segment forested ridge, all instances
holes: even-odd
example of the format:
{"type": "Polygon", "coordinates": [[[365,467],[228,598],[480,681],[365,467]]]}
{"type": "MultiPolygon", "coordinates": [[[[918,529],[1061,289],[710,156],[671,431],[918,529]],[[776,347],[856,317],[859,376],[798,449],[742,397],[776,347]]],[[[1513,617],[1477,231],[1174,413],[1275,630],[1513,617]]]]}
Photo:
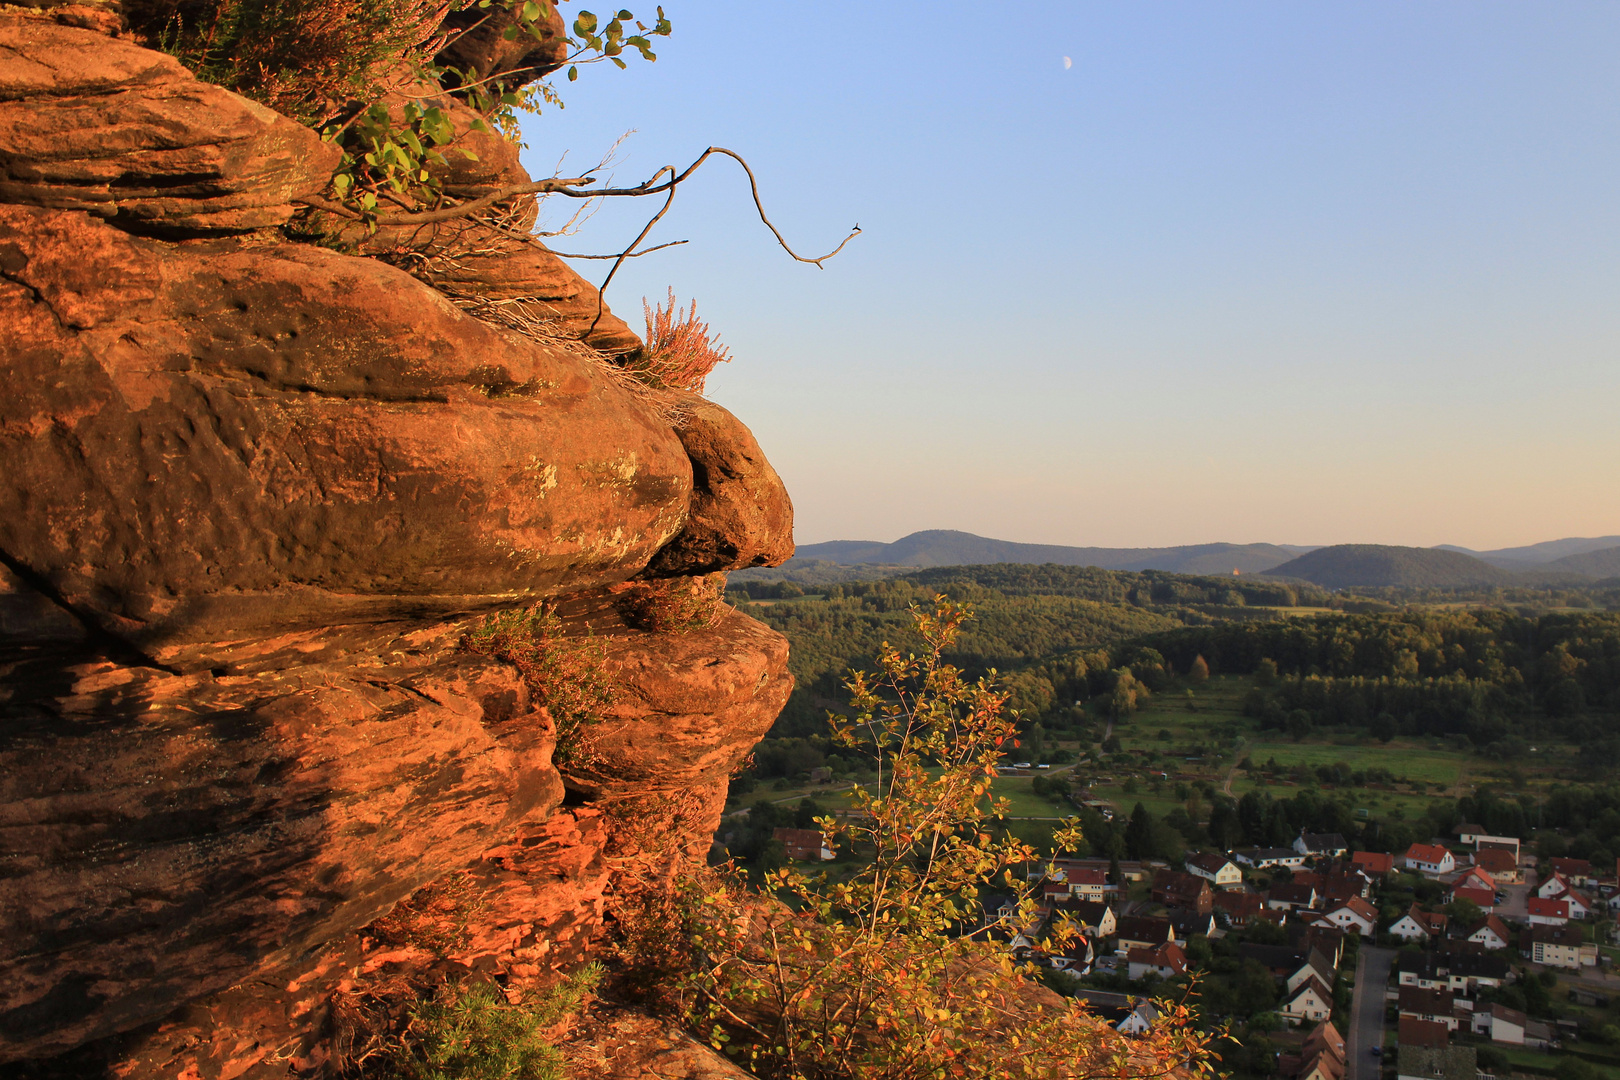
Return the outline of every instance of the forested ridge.
{"type": "MultiPolygon", "coordinates": [[[[754,615],[790,637],[797,691],[760,752],[765,776],[793,769],[773,740],[817,740],[825,730],[826,711],[840,706],[845,673],[866,667],[881,641],[898,639],[907,608],[944,592],[977,611],[951,660],[975,674],[998,670],[1029,723],[1070,730],[1132,711],[1139,695],[1150,695],[1202,655],[1211,672],[1261,676],[1244,710],[1270,728],[1355,727],[1386,740],[1397,735],[1454,735],[1501,757],[1519,752],[1525,738],[1560,737],[1580,745],[1597,761],[1620,762],[1620,611],[1540,611],[1526,608],[1406,606],[1299,585],[1260,580],[1045,565],[932,568],[884,580],[830,585],[809,598],[794,583],[745,583],[730,594],[754,615]]],[[[1581,594],[1586,605],[1614,602],[1610,593],[1581,594]]],[[[1565,593],[1547,593],[1545,601],[1569,600],[1565,593]]]]}

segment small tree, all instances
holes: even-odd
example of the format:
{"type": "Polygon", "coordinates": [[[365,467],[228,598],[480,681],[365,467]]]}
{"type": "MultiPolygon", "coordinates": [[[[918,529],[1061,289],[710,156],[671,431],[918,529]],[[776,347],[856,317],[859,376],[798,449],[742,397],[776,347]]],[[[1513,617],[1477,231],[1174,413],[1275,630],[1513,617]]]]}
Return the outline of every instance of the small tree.
{"type": "MultiPolygon", "coordinates": [[[[1013,739],[1018,718],[1004,711],[1006,697],[991,678],[970,682],[942,659],[970,612],[940,597],[931,611],[911,610],[923,647],[919,656],[883,644],[877,674],[854,673],[848,681],[855,715],[833,719],[836,740],[874,755],[880,771],[875,788],[855,788],[849,815],[819,819],[825,840],[870,853],[866,865],[846,880],[813,879],[788,868],[771,874],[765,897],[749,896],[734,879],[707,889],[690,934],[700,957],[686,989],[689,1008],[717,1046],[728,1046],[761,1075],[786,1080],[918,1080],[951,1077],[1116,1077],[1134,1080],[1213,1071],[1208,1039],[1194,1029],[1187,1006],[1163,1001],[1164,1018],[1147,1036],[1130,1040],[1086,1015],[1081,1004],[1047,996],[991,931],[1034,934],[1035,902],[1023,871],[1036,852],[995,825],[1007,806],[991,794],[1002,747],[1013,739]],[[988,918],[977,898],[991,884],[1015,896],[1011,919],[988,918]]],[[[1061,921],[1046,945],[1064,949],[1076,930],[1061,921]]],[[[1071,820],[1054,837],[1062,848],[1080,842],[1078,827],[1071,820]]]]}
{"type": "Polygon", "coordinates": [[[1195,657],[1188,671],[1188,678],[1195,683],[1201,683],[1207,681],[1210,676],[1209,667],[1204,657],[1200,654],[1195,657]]]}

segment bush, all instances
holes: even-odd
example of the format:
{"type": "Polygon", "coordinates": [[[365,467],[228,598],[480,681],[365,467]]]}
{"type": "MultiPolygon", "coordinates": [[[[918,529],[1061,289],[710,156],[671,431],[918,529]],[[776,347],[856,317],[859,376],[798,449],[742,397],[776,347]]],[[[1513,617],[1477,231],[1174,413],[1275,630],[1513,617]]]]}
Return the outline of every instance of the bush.
{"type": "MultiPolygon", "coordinates": [[[[838,879],[812,878],[785,867],[767,877],[764,897],[749,891],[735,878],[693,883],[694,910],[685,933],[670,936],[691,948],[695,967],[685,987],[690,1019],[761,1077],[890,1080],[960,1076],[1070,1078],[1105,1074],[1123,1080],[1209,1071],[1210,1047],[1187,1005],[1161,1002],[1162,1021],[1141,1038],[1127,1038],[1096,1022],[1075,1003],[1055,1004],[1036,997],[1030,975],[982,925],[979,898],[991,885],[1017,897],[1016,926],[1032,918],[1036,905],[1022,871],[1037,853],[997,824],[1008,806],[989,797],[1003,743],[1016,735],[1016,719],[1005,715],[1006,694],[986,681],[971,682],[940,658],[953,646],[968,612],[940,597],[933,611],[912,613],[924,645],[913,654],[884,645],[877,676],[856,673],[848,680],[855,716],[833,721],[839,743],[880,757],[882,788],[853,790],[851,814],[817,821],[825,835],[865,855],[864,864],[838,879]]],[[[1061,924],[1044,947],[1063,950],[1073,941],[1074,928],[1061,924]]],[[[1080,840],[1072,823],[1053,837],[1065,850],[1080,840]]]]}
{"type": "Polygon", "coordinates": [[[600,980],[603,970],[593,963],[549,991],[533,994],[517,1005],[510,1002],[500,987],[482,981],[449,988],[414,1010],[403,1041],[392,1056],[393,1068],[411,1080],[565,1080],[563,1058],[544,1037],[545,1031],[574,1010],[600,980]]]}
{"type": "Polygon", "coordinates": [[[550,602],[490,616],[463,637],[461,647],[466,651],[507,662],[516,667],[539,705],[548,710],[557,730],[556,760],[566,761],[576,747],[583,726],[599,721],[602,712],[613,704],[616,697],[609,677],[604,646],[594,638],[565,636],[563,622],[550,602]]]}
{"type": "Polygon", "coordinates": [[[386,80],[397,77],[403,66],[426,64],[431,58],[446,8],[433,0],[158,0],[134,0],[124,6],[132,27],[151,45],[173,55],[205,81],[216,83],[313,126],[328,118],[335,108],[351,101],[373,102],[382,94],[386,80]]]}

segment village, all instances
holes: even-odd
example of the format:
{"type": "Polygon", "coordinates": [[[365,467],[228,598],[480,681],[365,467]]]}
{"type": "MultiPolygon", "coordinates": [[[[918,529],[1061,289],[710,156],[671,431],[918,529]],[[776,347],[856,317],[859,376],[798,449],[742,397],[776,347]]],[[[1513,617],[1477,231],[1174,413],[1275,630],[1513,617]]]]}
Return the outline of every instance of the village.
{"type": "Polygon", "coordinates": [[[1515,837],[1493,836],[1465,822],[1451,836],[1414,844],[1402,853],[1354,852],[1339,835],[1302,832],[1290,847],[1189,852],[1180,868],[1155,860],[1060,859],[1030,872],[1036,903],[1034,920],[1022,926],[1013,897],[989,897],[983,904],[986,930],[1008,936],[1016,954],[1126,1033],[1147,1031],[1159,1016],[1154,999],[1178,998],[1191,983],[1209,1019],[1246,1032],[1247,1053],[1268,1046],[1272,1064],[1250,1058],[1247,1073],[1291,1080],[1481,1080],[1499,1075],[1601,1077],[1620,1064],[1607,1044],[1619,1031],[1604,1022],[1612,977],[1602,948],[1620,899],[1616,868],[1570,858],[1535,859],[1515,837]],[[1080,931],[1060,952],[1040,945],[1061,919],[1080,931]]]}

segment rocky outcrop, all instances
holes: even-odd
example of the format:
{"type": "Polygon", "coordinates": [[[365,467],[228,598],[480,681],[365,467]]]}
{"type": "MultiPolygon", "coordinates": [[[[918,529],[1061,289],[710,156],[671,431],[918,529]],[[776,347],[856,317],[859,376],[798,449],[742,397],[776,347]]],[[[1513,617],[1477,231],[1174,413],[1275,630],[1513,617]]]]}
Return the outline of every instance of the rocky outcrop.
{"type": "MultiPolygon", "coordinates": [[[[324,188],[335,152],[296,123],[194,78],[169,57],[50,16],[0,16],[0,1063],[27,1062],[31,1075],[219,1078],[333,1075],[434,983],[477,975],[520,996],[591,953],[610,905],[652,888],[706,853],[731,773],[774,719],[791,687],[783,638],[727,607],[686,633],[640,630],[617,614],[614,589],[783,560],[791,554],[791,503],[749,431],[725,410],[696,398],[671,409],[631,383],[611,357],[641,345],[580,278],[542,246],[483,224],[369,234],[347,252],[336,218],[296,210],[295,199],[324,188]],[[557,753],[555,725],[515,666],[464,647],[485,613],[543,600],[596,642],[612,701],[557,753]]],[[[733,1076],[728,1064],[653,1020],[607,1009],[591,1021],[604,1036],[569,1053],[603,1075],[733,1076]]],[[[546,44],[466,37],[467,68],[549,64],[546,44]]],[[[515,156],[496,149],[444,181],[467,192],[524,181],[515,156]]],[[[532,205],[513,204],[508,222],[532,221],[532,205]]]]}
{"type": "Polygon", "coordinates": [[[83,211],[145,229],[228,233],[285,224],[295,211],[291,199],[324,189],[342,152],[309,129],[266,108],[197,79],[172,57],[85,29],[33,19],[0,17],[0,202],[83,211]]]}

